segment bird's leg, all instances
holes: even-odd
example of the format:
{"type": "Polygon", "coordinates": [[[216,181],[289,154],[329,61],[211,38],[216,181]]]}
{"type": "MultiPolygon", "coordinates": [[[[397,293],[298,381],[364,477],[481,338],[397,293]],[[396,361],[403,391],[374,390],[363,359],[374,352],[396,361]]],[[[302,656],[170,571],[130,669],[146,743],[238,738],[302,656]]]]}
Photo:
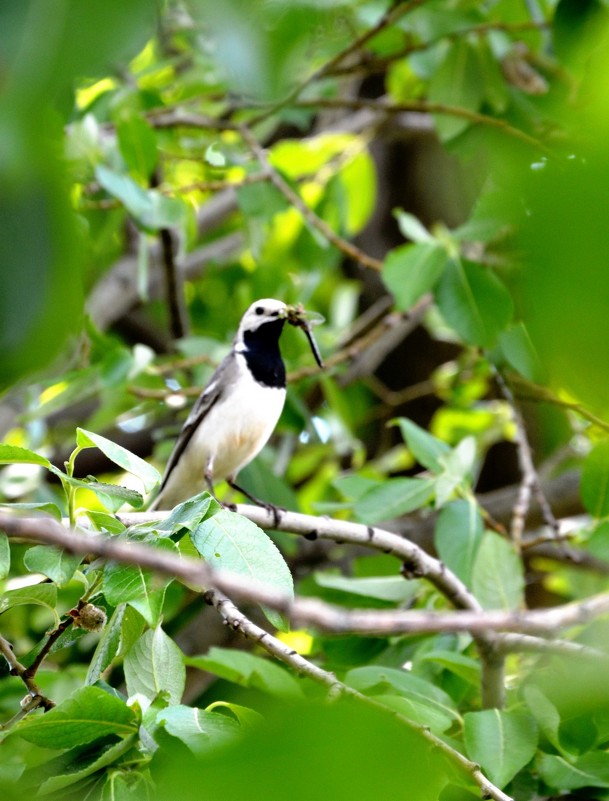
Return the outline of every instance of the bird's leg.
{"type": "Polygon", "coordinates": [[[228,509],[231,511],[236,511],[236,504],[220,501],[216,496],[213,484],[212,462],[211,457],[208,461],[204,475],[204,478],[211,496],[224,508],[228,509]]]}
{"type": "Polygon", "coordinates": [[[264,508],[273,515],[274,528],[278,528],[280,523],[282,513],[285,509],[263,501],[257,498],[240,486],[236,484],[233,478],[227,478],[226,480],[229,486],[243,495],[256,505],[264,508]]]}

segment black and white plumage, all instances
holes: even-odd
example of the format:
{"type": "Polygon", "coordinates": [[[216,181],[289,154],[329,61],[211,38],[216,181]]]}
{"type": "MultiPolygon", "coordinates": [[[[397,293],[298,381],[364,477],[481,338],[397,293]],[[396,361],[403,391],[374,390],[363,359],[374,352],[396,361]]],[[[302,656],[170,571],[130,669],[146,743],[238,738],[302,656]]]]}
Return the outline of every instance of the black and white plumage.
{"type": "Polygon", "coordinates": [[[270,437],[280,417],[286,397],[286,372],[279,348],[279,339],[288,316],[288,307],[283,302],[273,299],[262,299],[252,304],[243,315],[230,352],[218,367],[192,409],[181,431],[168,462],[158,496],[153,505],[155,509],[170,509],[207,487],[212,491],[215,482],[226,479],[232,484],[240,470],[258,454],[270,437]]]}

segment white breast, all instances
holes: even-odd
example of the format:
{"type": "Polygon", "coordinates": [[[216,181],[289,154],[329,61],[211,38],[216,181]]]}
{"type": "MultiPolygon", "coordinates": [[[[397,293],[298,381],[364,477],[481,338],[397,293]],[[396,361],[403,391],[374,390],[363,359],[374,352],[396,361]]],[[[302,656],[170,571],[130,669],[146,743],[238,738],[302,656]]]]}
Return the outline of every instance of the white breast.
{"type": "Polygon", "coordinates": [[[238,354],[242,375],[229,394],[214,404],[192,437],[187,447],[174,468],[159,499],[162,508],[170,508],[205,489],[205,469],[209,466],[214,484],[225,478],[235,478],[238,472],[258,454],[270,437],[279,419],[285,402],[286,389],[265,387],[254,380],[245,366],[245,359],[238,354]]]}

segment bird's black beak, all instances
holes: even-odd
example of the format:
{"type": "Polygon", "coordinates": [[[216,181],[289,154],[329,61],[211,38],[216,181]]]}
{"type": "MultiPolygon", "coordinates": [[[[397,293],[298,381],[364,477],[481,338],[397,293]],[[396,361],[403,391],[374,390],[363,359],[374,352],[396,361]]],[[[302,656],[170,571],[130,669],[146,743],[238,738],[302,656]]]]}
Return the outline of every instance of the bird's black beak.
{"type": "Polygon", "coordinates": [[[311,321],[307,318],[312,314],[306,312],[300,303],[296,306],[287,306],[287,320],[289,324],[300,328],[305,332],[315,360],[320,368],[324,367],[321,355],[318,347],[313,335],[312,330],[311,321]]]}

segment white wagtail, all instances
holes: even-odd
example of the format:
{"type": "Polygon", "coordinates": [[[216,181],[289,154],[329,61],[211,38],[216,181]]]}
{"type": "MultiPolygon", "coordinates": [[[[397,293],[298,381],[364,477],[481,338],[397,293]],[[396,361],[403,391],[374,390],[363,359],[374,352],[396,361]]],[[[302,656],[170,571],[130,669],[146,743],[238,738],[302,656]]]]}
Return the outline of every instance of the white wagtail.
{"type": "Polygon", "coordinates": [[[270,437],[282,412],[286,395],[286,372],[279,348],[279,339],[286,321],[305,330],[317,362],[323,365],[301,307],[296,308],[274,299],[262,299],[252,304],[243,315],[230,352],[220,364],[194,405],[179,435],[166,467],[159,494],[151,508],[169,509],[193,496],[206,485],[214,496],[214,482],[226,479],[228,484],[256,502],[262,503],[234,483],[238,472],[258,454],[270,437]]]}

